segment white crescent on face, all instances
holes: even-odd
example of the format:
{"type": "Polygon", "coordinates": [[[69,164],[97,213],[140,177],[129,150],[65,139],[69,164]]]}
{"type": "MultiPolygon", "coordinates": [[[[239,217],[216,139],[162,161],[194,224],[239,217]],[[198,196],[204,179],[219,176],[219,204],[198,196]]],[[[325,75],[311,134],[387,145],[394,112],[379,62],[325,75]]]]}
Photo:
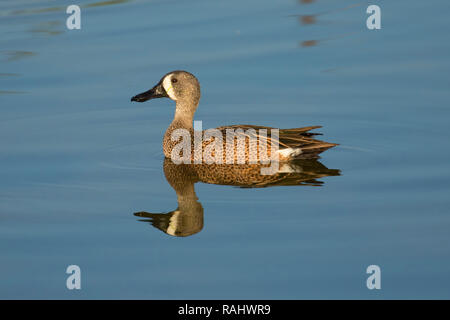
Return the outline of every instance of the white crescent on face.
{"type": "Polygon", "coordinates": [[[166,233],[173,236],[176,236],[176,233],[178,229],[178,220],[179,222],[178,216],[182,213],[178,210],[173,212],[175,213],[170,217],[169,224],[168,229],[167,227],[166,233]]]}
{"type": "Polygon", "coordinates": [[[166,92],[171,99],[176,101],[177,100],[175,96],[174,90],[172,86],[171,77],[172,79],[173,74],[168,74],[164,79],[162,84],[166,92]]]}

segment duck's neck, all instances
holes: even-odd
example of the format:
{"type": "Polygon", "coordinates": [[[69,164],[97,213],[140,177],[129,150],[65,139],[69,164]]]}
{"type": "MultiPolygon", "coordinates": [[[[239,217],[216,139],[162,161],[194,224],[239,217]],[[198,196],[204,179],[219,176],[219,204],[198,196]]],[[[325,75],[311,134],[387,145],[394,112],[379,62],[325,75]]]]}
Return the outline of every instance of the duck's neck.
{"type": "Polygon", "coordinates": [[[194,114],[192,113],[186,114],[188,113],[180,112],[177,110],[175,113],[174,118],[170,126],[172,130],[181,128],[188,129],[188,130],[193,128],[193,124],[194,114]]]}
{"type": "Polygon", "coordinates": [[[177,101],[176,106],[175,114],[171,126],[175,126],[177,127],[173,129],[179,128],[192,129],[193,127],[193,123],[194,115],[198,102],[197,102],[193,108],[193,103],[191,102],[188,103],[184,101],[177,101]]]}
{"type": "Polygon", "coordinates": [[[188,130],[192,135],[193,129],[193,122],[195,110],[196,108],[192,108],[192,103],[188,104],[184,103],[180,101],[177,101],[175,114],[172,122],[168,128],[165,134],[163,142],[163,150],[166,157],[170,157],[172,149],[177,143],[177,142],[172,141],[171,137],[173,132],[178,129],[183,129],[188,130]]]}

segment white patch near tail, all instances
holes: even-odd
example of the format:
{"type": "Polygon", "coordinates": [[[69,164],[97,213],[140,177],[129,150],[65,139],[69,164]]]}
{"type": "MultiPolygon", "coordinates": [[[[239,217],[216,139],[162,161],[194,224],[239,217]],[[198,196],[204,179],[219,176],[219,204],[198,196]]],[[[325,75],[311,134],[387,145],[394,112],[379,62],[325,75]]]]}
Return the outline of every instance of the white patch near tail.
{"type": "Polygon", "coordinates": [[[296,165],[288,162],[289,163],[281,163],[279,168],[278,173],[299,173],[303,171],[301,166],[296,165]]]}
{"type": "Polygon", "coordinates": [[[301,148],[286,148],[277,151],[280,156],[284,158],[293,158],[301,154],[302,154],[302,152],[301,148]]]}
{"type": "Polygon", "coordinates": [[[174,90],[172,86],[171,77],[172,79],[172,74],[170,74],[166,76],[163,81],[163,84],[162,84],[166,92],[171,99],[176,101],[176,96],[175,98],[174,90]]]}

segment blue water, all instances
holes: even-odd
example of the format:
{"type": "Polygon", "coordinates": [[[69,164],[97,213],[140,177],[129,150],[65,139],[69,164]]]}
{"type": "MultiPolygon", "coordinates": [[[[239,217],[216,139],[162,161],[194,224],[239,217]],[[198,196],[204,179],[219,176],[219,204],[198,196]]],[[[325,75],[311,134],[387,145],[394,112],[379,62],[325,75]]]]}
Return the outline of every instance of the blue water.
{"type": "Polygon", "coordinates": [[[82,0],[72,1],[19,0],[0,2],[0,298],[60,299],[172,299],[227,298],[283,299],[324,298],[343,299],[450,298],[450,125],[450,44],[448,40],[450,3],[444,0],[416,1],[313,1],[275,0],[109,1],[82,0]],[[323,140],[341,144],[323,154],[320,163],[331,169],[339,169],[342,175],[319,178],[323,186],[281,186],[256,189],[197,183],[194,188],[204,211],[204,228],[188,237],[172,237],[132,214],[139,211],[168,212],[177,209],[177,195],[164,176],[161,139],[173,116],[173,101],[161,99],[142,104],[130,103],[130,97],[152,87],[166,72],[182,68],[196,74],[202,86],[202,98],[196,117],[206,127],[245,123],[282,127],[322,125],[323,140]],[[82,30],[67,30],[65,9],[68,4],[81,5],[82,30]],[[382,11],[382,30],[366,29],[367,5],[378,4],[382,11]],[[82,273],[82,290],[66,289],[66,267],[78,264],[82,273]],[[381,267],[381,290],[368,290],[366,268],[373,264],[381,267]]]}

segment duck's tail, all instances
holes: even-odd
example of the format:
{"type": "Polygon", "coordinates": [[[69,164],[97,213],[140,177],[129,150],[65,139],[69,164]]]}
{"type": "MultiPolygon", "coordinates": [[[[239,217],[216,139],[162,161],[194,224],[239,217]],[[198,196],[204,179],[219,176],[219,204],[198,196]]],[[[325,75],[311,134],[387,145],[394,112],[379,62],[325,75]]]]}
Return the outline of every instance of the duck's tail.
{"type": "Polygon", "coordinates": [[[279,134],[280,146],[280,155],[287,160],[300,159],[306,159],[319,158],[319,154],[337,145],[336,143],[331,143],[312,138],[313,136],[320,135],[322,133],[308,132],[311,130],[321,128],[321,126],[312,126],[308,127],[285,129],[281,129],[279,134]]]}

